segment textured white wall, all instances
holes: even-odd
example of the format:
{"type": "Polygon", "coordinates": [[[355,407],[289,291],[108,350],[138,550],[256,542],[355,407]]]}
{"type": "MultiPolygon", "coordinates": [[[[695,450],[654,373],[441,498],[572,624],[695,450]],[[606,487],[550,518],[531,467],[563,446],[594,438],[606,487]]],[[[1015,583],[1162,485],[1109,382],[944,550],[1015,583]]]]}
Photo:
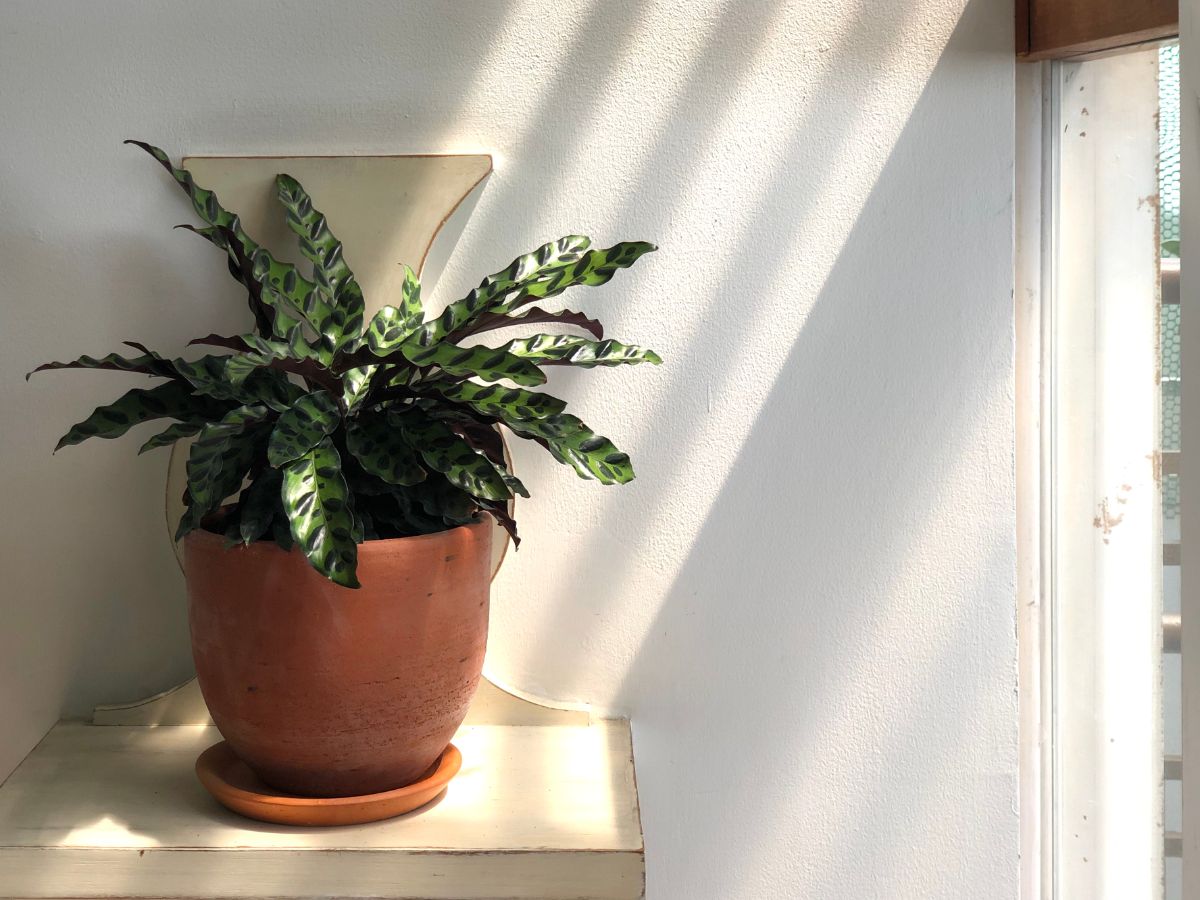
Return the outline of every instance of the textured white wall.
{"type": "Polygon", "coordinates": [[[21,374],[44,359],[108,350],[127,337],[177,351],[190,336],[238,324],[243,308],[218,259],[168,225],[188,219],[183,199],[123,137],[146,137],[177,153],[341,153],[492,150],[498,168],[439,287],[441,301],[550,236],[581,231],[602,240],[649,238],[664,248],[608,287],[569,298],[605,319],[613,335],[656,347],[668,361],[662,369],[559,373],[551,387],[574,399],[583,418],[632,454],[640,477],[627,488],[600,488],[522,447],[517,466],[536,494],[518,509],[526,542],[498,581],[490,672],[502,683],[633,714],[653,898],[1015,898],[1017,874],[1011,295],[1012,64],[1011,4],[998,0],[690,4],[537,0],[472,4],[72,2],[6,2],[0,22],[0,228],[3,497],[0,674],[1,770],[7,769],[59,714],[156,690],[189,673],[181,585],[159,524],[164,457],[135,458],[133,440],[48,452],[61,431],[125,385],[125,376],[51,373],[25,386],[21,374]]]}

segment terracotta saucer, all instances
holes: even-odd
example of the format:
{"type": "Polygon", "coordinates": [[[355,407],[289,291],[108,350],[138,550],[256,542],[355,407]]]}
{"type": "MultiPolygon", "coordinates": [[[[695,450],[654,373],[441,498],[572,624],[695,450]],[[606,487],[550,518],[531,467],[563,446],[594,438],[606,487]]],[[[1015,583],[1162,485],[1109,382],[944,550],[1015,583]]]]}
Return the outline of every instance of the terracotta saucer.
{"type": "Polygon", "coordinates": [[[278,791],[264,784],[241,759],[237,757],[224,740],[202,751],[196,762],[196,773],[203,786],[218,802],[241,815],[261,821],[296,826],[331,826],[367,823],[397,816],[419,808],[434,799],[460,769],[462,761],[461,752],[451,743],[426,774],[417,782],[389,791],[358,796],[327,798],[304,797],[278,791]]]}

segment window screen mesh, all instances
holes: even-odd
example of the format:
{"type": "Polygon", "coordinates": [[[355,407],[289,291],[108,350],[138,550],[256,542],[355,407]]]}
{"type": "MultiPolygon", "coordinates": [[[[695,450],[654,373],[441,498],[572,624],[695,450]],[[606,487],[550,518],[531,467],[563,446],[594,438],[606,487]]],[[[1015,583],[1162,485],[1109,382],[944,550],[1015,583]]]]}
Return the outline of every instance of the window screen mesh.
{"type": "MultiPolygon", "coordinates": [[[[1180,106],[1179,45],[1175,44],[1159,48],[1159,176],[1161,241],[1166,242],[1179,241],[1180,232],[1180,106]]],[[[1169,244],[1164,256],[1176,257],[1178,253],[1169,244]]]]}
{"type": "MultiPolygon", "coordinates": [[[[1177,258],[1180,232],[1180,106],[1179,45],[1173,44],[1159,48],[1159,147],[1158,164],[1160,225],[1163,257],[1177,258]]],[[[1162,422],[1162,447],[1164,451],[1180,451],[1180,306],[1165,305],[1161,308],[1162,422]]],[[[1171,521],[1179,516],[1179,486],[1177,477],[1169,476],[1163,480],[1163,516],[1171,521]]]]}

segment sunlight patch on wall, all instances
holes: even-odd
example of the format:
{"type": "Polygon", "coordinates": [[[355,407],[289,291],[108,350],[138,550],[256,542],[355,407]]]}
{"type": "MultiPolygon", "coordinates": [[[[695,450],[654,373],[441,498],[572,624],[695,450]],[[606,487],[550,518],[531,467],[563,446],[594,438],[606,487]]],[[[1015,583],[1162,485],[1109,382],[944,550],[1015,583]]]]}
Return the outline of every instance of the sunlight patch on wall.
{"type": "MultiPolygon", "coordinates": [[[[807,13],[786,9],[763,23],[756,43],[740,35],[737,47],[754,46],[752,55],[722,57],[721,29],[737,22],[691,23],[707,40],[656,89],[652,105],[664,113],[639,122],[636,159],[614,153],[607,172],[585,173],[597,183],[622,179],[631,189],[602,192],[589,211],[611,236],[652,237],[663,249],[605,290],[622,296],[606,309],[602,296],[575,299],[596,303],[612,335],[652,345],[667,360],[663,369],[577,380],[566,374],[563,393],[601,431],[603,424],[639,467],[636,488],[605,491],[561,478],[553,464],[518,450],[518,469],[534,484],[553,481],[558,495],[552,509],[525,503],[523,511],[566,552],[513,554],[497,582],[497,616],[506,638],[493,644],[488,673],[535,693],[604,704],[631,658],[699,532],[794,343],[957,23],[955,15],[927,16],[918,4],[880,19],[880,11],[837,7],[815,24],[807,13]],[[577,616],[582,604],[594,615],[581,636],[586,655],[569,666],[545,661],[566,624],[564,604],[577,616]],[[630,222],[645,222],[650,232],[627,235],[630,222]],[[721,86],[711,93],[693,88],[708,79],[721,86]],[[635,523],[618,531],[605,527],[618,518],[635,523]],[[528,600],[528,584],[538,584],[539,600],[528,600]]],[[[674,54],[683,24],[656,7],[630,46],[630,57],[613,74],[614,89],[600,91],[587,142],[612,142],[630,126],[626,79],[634,79],[642,61],[674,54]]],[[[569,202],[572,176],[547,188],[550,205],[569,202]]],[[[698,47],[697,35],[689,32],[688,49],[698,47]]],[[[751,13],[726,8],[735,19],[751,13]]]]}

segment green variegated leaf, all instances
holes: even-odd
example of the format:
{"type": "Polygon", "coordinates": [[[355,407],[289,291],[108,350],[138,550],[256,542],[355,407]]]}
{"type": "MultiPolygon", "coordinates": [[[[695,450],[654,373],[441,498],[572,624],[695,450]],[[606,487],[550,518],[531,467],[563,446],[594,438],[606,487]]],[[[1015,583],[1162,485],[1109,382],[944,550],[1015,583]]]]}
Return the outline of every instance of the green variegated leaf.
{"type": "Polygon", "coordinates": [[[302,361],[315,360],[317,355],[300,331],[294,331],[287,340],[268,338],[255,334],[224,336],[214,333],[189,341],[188,345],[202,345],[226,348],[241,354],[255,353],[269,360],[281,360],[302,361]]]}
{"type": "Polygon", "coordinates": [[[386,357],[421,326],[424,316],[420,284],[413,270],[406,265],[400,307],[386,306],[377,312],[370,322],[364,340],[366,345],[375,356],[386,357]]]}
{"type": "Polygon", "coordinates": [[[26,375],[26,381],[34,373],[42,371],[68,369],[95,369],[121,371],[139,373],[162,377],[175,377],[176,373],[171,363],[156,354],[151,354],[127,358],[112,353],[100,358],[95,358],[85,355],[69,362],[51,362],[39,366],[26,375]]]}
{"type": "Polygon", "coordinates": [[[151,437],[138,450],[139,455],[153,449],[174,444],[178,440],[198,433],[209,422],[202,420],[183,422],[172,425],[163,431],[151,437]]]}
{"type": "Polygon", "coordinates": [[[422,458],[428,467],[443,474],[450,483],[475,496],[496,500],[508,500],[513,494],[498,469],[484,456],[473,449],[451,429],[443,423],[431,419],[419,420],[404,420],[403,432],[410,445],[422,458]]]}
{"type": "Polygon", "coordinates": [[[252,334],[242,335],[238,338],[247,348],[246,352],[236,354],[227,359],[224,373],[233,384],[242,384],[257,369],[268,367],[279,361],[301,361],[313,359],[319,355],[312,351],[300,330],[295,330],[292,335],[290,342],[266,339],[252,334]]]}
{"type": "Polygon", "coordinates": [[[263,405],[245,405],[228,411],[216,424],[220,426],[240,431],[260,422],[273,417],[272,412],[263,405]]]}
{"type": "Polygon", "coordinates": [[[550,277],[556,272],[569,269],[577,263],[591,242],[586,236],[570,235],[544,245],[531,253],[520,256],[502,270],[487,277],[464,298],[449,305],[439,316],[424,324],[415,337],[421,346],[430,346],[467,325],[479,315],[495,306],[508,294],[539,278],[550,277]]]}
{"type": "Polygon", "coordinates": [[[151,389],[132,389],[112,404],[98,407],[88,418],[72,427],[58,442],[55,451],[93,437],[111,439],[119,437],[140,423],[160,418],[174,418],[186,420],[205,417],[215,410],[212,404],[194,395],[186,383],[171,381],[151,389]]]}
{"type": "Polygon", "coordinates": [[[238,380],[232,379],[227,367],[233,356],[208,355],[193,361],[178,359],[172,362],[180,376],[184,378],[197,393],[220,400],[228,400],[241,405],[263,404],[274,410],[283,411],[290,408],[295,399],[303,394],[303,390],[290,382],[281,373],[272,371],[253,371],[238,380]]]}
{"type": "Polygon", "coordinates": [[[125,141],[140,147],[152,156],[168,171],[189,197],[196,212],[208,225],[216,227],[221,234],[232,236],[234,241],[226,240],[229,249],[237,254],[242,268],[248,272],[251,278],[264,288],[263,301],[270,302],[266,292],[285,299],[294,310],[299,313],[321,338],[318,354],[324,363],[331,361],[336,340],[336,330],[331,323],[333,312],[332,297],[322,288],[302,275],[295,266],[277,260],[245,232],[238,217],[223,208],[214,193],[197,185],[190,173],[173,165],[164,151],[141,141],[125,141]]]}
{"type": "Polygon", "coordinates": [[[561,365],[572,365],[581,367],[612,366],[647,362],[660,365],[662,360],[654,351],[633,345],[622,344],[614,340],[594,341],[576,336],[540,334],[530,337],[511,341],[498,348],[519,357],[535,360],[540,364],[561,365]]]}
{"type": "Polygon", "coordinates": [[[285,173],[276,177],[277,195],[287,211],[287,224],[297,236],[301,253],[314,264],[314,281],[333,299],[329,330],[324,333],[331,337],[338,349],[357,338],[363,327],[365,304],[362,292],[344,259],[342,245],[330,231],[325,216],[313,207],[311,199],[298,181],[285,173]]]}
{"type": "Polygon", "coordinates": [[[541,418],[563,412],[566,406],[564,401],[547,394],[493,384],[483,385],[468,381],[460,382],[435,382],[429,386],[446,398],[455,402],[466,404],[490,415],[504,415],[519,419],[541,418]]]}
{"type": "Polygon", "coordinates": [[[547,377],[530,361],[487,347],[460,347],[447,343],[424,347],[417,346],[411,339],[400,345],[400,352],[409,362],[418,367],[437,367],[451,375],[466,377],[476,377],[489,382],[507,379],[521,385],[531,386],[544,383],[547,377]]]}
{"type": "Polygon", "coordinates": [[[586,237],[568,236],[518,258],[433,319],[425,320],[419,281],[407,266],[399,298],[366,323],[364,297],[330,225],[300,184],[288,175],[277,176],[276,191],[311,271],[278,260],[246,234],[239,219],[157,147],[131,141],[152,155],[185,191],[202,222],[188,228],[225,252],[229,272],[246,288],[257,331],[228,337],[216,334],[194,341],[222,348],[227,355],[168,360],[135,342],[136,356],[82,357],[38,369],[92,368],[134,372],[169,379],[151,390],[133,390],[73,428],[59,446],[94,436],[115,437],[146,419],[171,419],[141,446],[143,452],[195,434],[187,464],[188,486],[179,537],[203,523],[241,544],[271,538],[286,550],[298,542],[315,569],[342,586],[357,587],[357,544],[363,540],[430,533],[492,514],[517,539],[508,503],[527,490],[511,472],[499,425],[540,444],[583,477],[621,484],[634,476],[627,456],[568,413],[562,400],[530,389],[545,382],[544,365],[602,366],[661,361],[654,351],[605,339],[600,323],[575,310],[550,311],[535,303],[577,285],[602,285],[654,247],[633,241],[597,251],[586,237]],[[583,329],[582,336],[534,334],[496,348],[460,345],[482,333],[544,323],[583,329]],[[237,505],[220,509],[234,495],[237,505]]]}
{"type": "Polygon", "coordinates": [[[265,406],[243,406],[231,411],[218,422],[205,426],[191,448],[187,464],[189,504],[176,534],[176,540],[198,527],[206,515],[219,507],[224,499],[237,491],[253,460],[259,436],[257,426],[271,414],[265,406]]]}
{"type": "MultiPolygon", "coordinates": [[[[293,265],[277,261],[266,249],[260,248],[248,255],[251,262],[251,276],[264,287],[264,298],[283,296],[318,336],[314,354],[321,362],[329,364],[340,339],[341,329],[335,318],[332,298],[322,288],[303,278],[293,265]]],[[[294,326],[281,329],[277,324],[274,330],[278,336],[282,330],[284,339],[290,339],[294,326]]]]}
{"type": "Polygon", "coordinates": [[[356,524],[352,506],[352,497],[342,473],[339,453],[327,438],[302,456],[288,463],[283,469],[282,497],[293,537],[315,569],[337,584],[351,588],[360,587],[356,574],[357,548],[354,538],[356,524]]]}
{"type": "Polygon", "coordinates": [[[307,453],[342,423],[336,401],[326,391],[315,391],[302,397],[289,409],[281,414],[272,432],[268,447],[268,460],[272,466],[281,466],[307,453]]]}
{"type": "Polygon", "coordinates": [[[417,455],[404,439],[400,426],[386,415],[363,415],[348,421],[346,433],[347,448],[364,470],[389,484],[405,486],[414,485],[426,479],[426,471],[421,467],[417,455]]]}
{"type": "Polygon", "coordinates": [[[524,421],[505,419],[505,425],[520,436],[535,439],[544,445],[558,461],[573,467],[581,478],[598,480],[605,484],[627,483],[635,477],[629,456],[618,450],[610,440],[593,432],[574,415],[562,414],[548,418],[524,421]]]}
{"type": "Polygon", "coordinates": [[[497,465],[496,467],[502,478],[512,493],[527,498],[531,496],[529,492],[518,478],[510,473],[504,467],[497,465]]]}
{"type": "Polygon", "coordinates": [[[187,380],[196,392],[220,400],[231,400],[244,403],[242,391],[228,380],[225,369],[229,356],[207,355],[193,361],[178,359],[173,363],[180,375],[187,380]]]}
{"type": "Polygon", "coordinates": [[[426,516],[441,520],[445,525],[454,526],[466,524],[474,519],[479,509],[479,501],[468,493],[456,487],[444,478],[435,478],[410,493],[426,516]]]}
{"type": "Polygon", "coordinates": [[[304,388],[291,382],[282,372],[270,369],[253,372],[242,382],[240,396],[246,398],[243,402],[261,403],[278,412],[284,412],[305,392],[304,388]]]}
{"type": "Polygon", "coordinates": [[[371,386],[371,380],[378,368],[377,366],[362,366],[345,371],[340,375],[343,387],[342,398],[342,404],[349,414],[355,412],[366,396],[371,386]]]}
{"type": "Polygon", "coordinates": [[[421,293],[420,281],[412,268],[405,263],[405,276],[401,291],[401,302],[399,308],[406,321],[413,331],[422,324],[424,316],[424,308],[421,293]]]}
{"type": "Polygon", "coordinates": [[[376,356],[385,357],[395,349],[413,332],[401,309],[391,306],[385,306],[372,317],[365,336],[366,344],[376,356]]]}
{"type": "Polygon", "coordinates": [[[265,534],[271,526],[275,511],[279,503],[282,480],[281,474],[278,469],[267,468],[246,488],[241,497],[238,508],[238,534],[242,543],[247,545],[257,540],[265,534]]]}
{"type": "Polygon", "coordinates": [[[217,357],[219,364],[206,363],[201,372],[189,370],[187,374],[205,389],[227,389],[239,395],[247,395],[252,402],[264,402],[276,409],[278,402],[288,406],[304,392],[290,382],[284,373],[299,375],[311,384],[318,384],[335,393],[341,393],[338,376],[318,361],[317,356],[303,339],[289,344],[251,334],[232,336],[211,335],[192,340],[189,344],[201,344],[228,348],[237,352],[229,356],[217,357]],[[214,378],[225,383],[214,388],[211,383],[214,378]],[[274,370],[270,372],[259,372],[260,368],[274,370]]]}
{"type": "Polygon", "coordinates": [[[389,537],[401,537],[433,532],[444,528],[444,523],[441,517],[433,517],[426,515],[419,505],[413,502],[410,489],[393,489],[386,493],[365,495],[360,492],[355,491],[356,503],[368,508],[376,529],[381,533],[389,537]]]}
{"type": "Polygon", "coordinates": [[[612,247],[600,250],[589,250],[570,266],[558,266],[529,283],[522,285],[520,292],[508,301],[493,306],[490,311],[505,314],[532,301],[554,296],[575,285],[602,285],[611,279],[619,269],[630,267],[642,256],[657,249],[654,245],[644,242],[621,242],[612,247]]]}

